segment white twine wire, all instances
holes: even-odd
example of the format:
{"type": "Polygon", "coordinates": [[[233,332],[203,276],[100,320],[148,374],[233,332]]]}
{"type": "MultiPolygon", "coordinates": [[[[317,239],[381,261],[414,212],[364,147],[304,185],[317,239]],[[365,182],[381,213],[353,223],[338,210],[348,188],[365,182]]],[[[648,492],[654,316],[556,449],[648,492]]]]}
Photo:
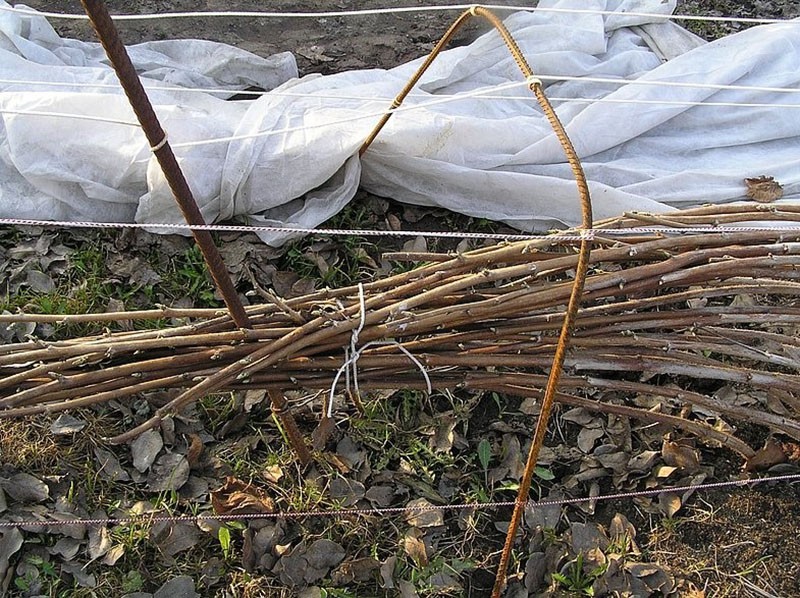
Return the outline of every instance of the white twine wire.
{"type": "MultiPolygon", "coordinates": [[[[325,123],[309,124],[242,135],[231,136],[173,144],[173,148],[193,147],[218,143],[273,136],[343,125],[363,120],[380,118],[389,113],[402,113],[415,111],[464,99],[478,98],[491,92],[530,86],[530,82],[526,80],[507,83],[476,90],[455,96],[442,97],[412,105],[402,105],[396,108],[387,108],[325,123]]],[[[695,83],[682,84],[677,82],[625,80],[597,77],[539,76],[537,80],[574,81],[583,81],[594,82],[653,86],[682,87],[721,90],[744,90],[770,92],[800,93],[800,88],[796,89],[770,87],[695,83]]],[[[800,108],[800,104],[787,104],[786,107],[800,108]]]]}
{"type": "MultiPolygon", "coordinates": [[[[151,223],[90,222],[84,221],[54,221],[31,219],[0,218],[0,225],[27,226],[40,226],[70,228],[94,228],[105,229],[122,228],[180,230],[188,231],[195,230],[202,230],[224,232],[268,232],[306,234],[323,234],[341,236],[384,236],[417,237],[421,235],[442,238],[475,239],[529,240],[542,237],[542,234],[521,234],[485,233],[453,231],[425,232],[404,230],[350,229],[294,227],[288,226],[261,226],[208,224],[202,225],[190,225],[186,223],[151,223]]],[[[582,240],[580,235],[564,235],[566,240],[582,240]]]]}
{"type": "Polygon", "coordinates": [[[574,81],[604,83],[620,85],[636,85],[675,88],[689,88],[719,90],[754,91],[777,93],[800,93],[800,88],[796,88],[726,84],[700,83],[642,79],[633,79],[601,77],[558,75],[538,75],[539,79],[550,81],[574,81]]]}
{"type": "MultiPolygon", "coordinates": [[[[298,18],[318,19],[409,13],[443,12],[472,10],[476,4],[454,4],[437,6],[431,5],[331,11],[293,11],[289,12],[271,11],[193,11],[111,15],[113,20],[122,21],[152,20],[184,18],[298,18]]],[[[745,17],[655,13],[641,12],[622,12],[606,10],[497,5],[493,4],[479,5],[493,11],[515,12],[519,11],[578,15],[623,16],[663,20],[675,20],[705,22],[728,22],[754,24],[800,24],[798,20],[775,18],[745,17]]],[[[6,7],[0,7],[0,11],[11,12],[24,15],[69,20],[89,20],[85,14],[65,13],[33,10],[29,8],[6,7]]]]}
{"type": "MultiPolygon", "coordinates": [[[[113,525],[152,524],[166,522],[190,522],[197,523],[211,520],[222,521],[291,518],[349,516],[385,516],[432,511],[444,511],[468,509],[481,510],[515,506],[517,501],[491,501],[489,502],[474,502],[438,505],[432,504],[409,504],[405,506],[295,511],[279,511],[267,513],[250,513],[182,515],[163,515],[151,514],[121,517],[38,519],[0,520],[0,529],[39,527],[55,528],[78,525],[108,526],[113,525]]],[[[528,500],[527,505],[534,509],[550,506],[562,506],[613,500],[628,500],[635,498],[671,493],[675,494],[692,493],[721,488],[739,488],[764,483],[796,483],[800,478],[800,474],[786,474],[767,477],[658,488],[638,491],[623,492],[594,496],[552,499],[546,499],[538,501],[528,500]]],[[[57,514],[52,512],[45,515],[53,516],[57,514]]],[[[61,517],[66,514],[58,513],[61,517]]]]}
{"type": "Polygon", "coordinates": [[[800,234],[800,225],[718,226],[690,226],[686,227],[646,226],[615,229],[582,229],[574,233],[538,233],[520,234],[484,233],[465,231],[427,231],[323,228],[280,226],[260,226],[215,224],[195,225],[184,223],[136,223],[69,221],[29,219],[0,218],[0,225],[53,227],[62,228],[84,228],[113,229],[117,228],[183,230],[202,230],[224,232],[266,232],[344,236],[383,236],[444,238],[519,241],[529,240],[568,241],[592,240],[598,236],[607,238],[632,236],[647,234],[681,235],[686,234],[733,234],[747,232],[780,232],[788,234],[800,234]]]}
{"type": "Polygon", "coordinates": [[[129,126],[140,127],[139,123],[135,121],[128,121],[104,117],[89,115],[70,113],[48,111],[28,110],[16,110],[1,108],[0,114],[31,116],[47,117],[68,118],[76,120],[82,120],[99,122],[129,126]]]}
{"type": "Polygon", "coordinates": [[[337,126],[370,119],[378,119],[389,113],[395,114],[409,112],[452,102],[456,99],[477,97],[495,90],[499,91],[528,86],[527,81],[518,81],[487,88],[483,88],[463,94],[457,98],[449,97],[439,98],[413,105],[402,105],[397,108],[390,108],[384,107],[379,110],[367,113],[361,113],[354,116],[324,123],[308,124],[247,134],[215,138],[190,142],[176,143],[171,146],[176,149],[190,147],[273,136],[337,126]]]}
{"type": "MultiPolygon", "coordinates": [[[[507,87],[526,86],[544,81],[585,81],[591,83],[611,83],[617,85],[644,85],[656,87],[681,87],[720,90],[777,92],[782,93],[800,93],[800,89],[793,87],[766,87],[754,85],[729,85],[710,83],[683,83],[679,81],[663,81],[656,79],[649,80],[602,77],[575,76],[555,74],[551,75],[538,75],[524,81],[505,83],[482,88],[476,91],[457,94],[435,94],[436,99],[456,101],[466,99],[505,100],[531,100],[532,96],[491,95],[490,91],[501,91],[507,87]]],[[[391,102],[396,98],[381,96],[354,96],[342,94],[327,94],[323,92],[301,93],[290,91],[257,91],[233,89],[222,87],[184,87],[169,85],[156,85],[146,81],[151,84],[147,91],[162,91],[234,95],[251,95],[255,97],[266,95],[289,98],[308,98],[328,100],[349,100],[361,102],[391,102]]],[[[109,89],[122,90],[119,84],[109,83],[71,83],[60,81],[45,81],[29,79],[0,79],[0,85],[24,85],[59,88],[94,89],[109,89]]],[[[596,102],[611,101],[623,103],[661,103],[662,100],[647,100],[548,96],[548,100],[566,102],[596,102]]],[[[682,104],[692,105],[750,106],[750,103],[730,102],[715,103],[676,100],[682,104]]],[[[430,98],[432,94],[424,94],[411,92],[406,99],[423,98],[430,98]]],[[[798,104],[785,104],[786,107],[796,108],[798,104]]],[[[783,106],[771,103],[767,106],[783,106]]],[[[673,103],[669,100],[662,101],[666,103],[673,103]]]]}
{"type": "Polygon", "coordinates": [[[352,375],[353,389],[358,397],[360,391],[358,383],[358,372],[357,363],[362,353],[370,347],[379,346],[393,346],[400,350],[420,371],[425,380],[428,393],[432,393],[432,385],[425,367],[411,352],[396,341],[372,341],[367,343],[360,348],[357,347],[359,336],[363,330],[366,322],[366,309],[363,283],[358,283],[359,297],[359,325],[352,330],[349,347],[345,346],[345,361],[337,371],[332,382],[328,400],[326,417],[330,420],[333,416],[333,407],[336,387],[340,378],[344,374],[346,378],[346,387],[350,392],[351,371],[352,375]]]}
{"type": "MultiPolygon", "coordinates": [[[[307,124],[246,134],[212,138],[171,144],[173,149],[186,148],[282,135],[339,126],[370,119],[378,119],[389,113],[406,113],[468,99],[513,100],[529,100],[529,96],[497,96],[492,93],[528,86],[535,82],[548,81],[580,81],[622,85],[659,86],[673,88],[750,91],[773,93],[800,93],[800,88],[788,88],[741,85],[730,85],[699,83],[619,79],[599,77],[577,77],[562,75],[540,75],[531,80],[517,81],[482,88],[461,94],[437,96],[433,99],[415,104],[404,104],[397,108],[382,107],[372,112],[362,112],[351,117],[334,120],[323,123],[307,124]]],[[[604,103],[690,106],[761,107],[799,109],[800,104],[743,102],[712,102],[669,100],[650,100],[603,98],[572,98],[552,97],[551,101],[591,103],[604,103]]],[[[49,111],[0,109],[0,114],[20,115],[67,118],[139,127],[139,122],[88,115],[49,111]]],[[[364,101],[369,102],[391,102],[389,98],[370,98],[309,93],[305,94],[286,92],[269,92],[277,97],[289,97],[364,101]]],[[[0,80],[0,84],[8,82],[15,84],[50,85],[39,81],[0,80]]],[[[172,87],[152,88],[152,89],[189,91],[202,91],[172,87]]],[[[63,84],[64,86],[83,87],[97,87],[91,84],[63,84]]],[[[205,91],[230,93],[230,90],[204,90],[205,91]]],[[[417,95],[413,97],[432,97],[417,95]]]]}
{"type": "MultiPolygon", "coordinates": [[[[360,355],[357,348],[359,336],[365,325],[366,317],[366,309],[363,283],[358,282],[359,300],[359,309],[360,319],[359,326],[352,331],[350,342],[350,351],[353,356],[351,368],[352,368],[352,378],[354,390],[357,396],[361,395],[358,380],[358,375],[357,362],[360,355]]],[[[348,378],[348,391],[349,389],[349,376],[348,378]]],[[[332,401],[329,408],[332,408],[332,401]]]]}

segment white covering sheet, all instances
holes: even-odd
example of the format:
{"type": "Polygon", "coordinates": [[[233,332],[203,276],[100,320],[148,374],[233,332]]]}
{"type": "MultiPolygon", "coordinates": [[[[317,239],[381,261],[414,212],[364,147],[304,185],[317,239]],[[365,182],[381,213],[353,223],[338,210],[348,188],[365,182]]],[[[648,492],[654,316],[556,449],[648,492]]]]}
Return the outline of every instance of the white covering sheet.
{"type": "MultiPolygon", "coordinates": [[[[362,159],[356,152],[380,114],[409,78],[419,61],[388,70],[366,70],[297,79],[294,61],[288,53],[264,59],[229,46],[194,40],[152,42],[131,47],[131,53],[208,222],[238,218],[249,223],[315,227],[340,210],[361,186],[374,193],[410,203],[443,207],[477,217],[501,220],[528,230],[575,224],[580,220],[576,187],[562,151],[539,108],[524,87],[491,92],[502,99],[469,98],[431,105],[432,100],[520,80],[519,71],[498,36],[491,31],[470,45],[449,50],[440,57],[404,106],[430,105],[397,113],[362,159]],[[208,93],[155,90],[165,85],[192,88],[259,86],[276,90],[250,102],[230,102],[208,93]],[[227,137],[238,139],[192,146],[183,143],[227,137]]],[[[799,89],[800,25],[796,22],[754,28],[708,44],[666,19],[629,16],[629,12],[672,13],[675,0],[542,0],[541,6],[619,11],[611,16],[519,12],[505,20],[537,75],[585,78],[544,84],[549,97],[580,101],[553,101],[581,158],[590,184],[597,219],[630,210],[664,211],[693,204],[745,200],[744,177],[772,175],[783,185],[786,199],[800,196],[800,93],[702,87],[712,85],[799,89]],[[642,85],[649,81],[668,81],[672,86],[642,85]],[[758,107],[728,105],[737,103],[766,104],[758,107]],[[586,77],[615,80],[594,83],[586,77]]],[[[20,114],[29,111],[70,113],[133,122],[134,117],[122,93],[113,87],[80,88],[8,83],[15,80],[106,85],[116,81],[98,45],[59,38],[44,19],[0,11],[0,217],[181,223],[182,219],[140,129],[126,124],[20,114]]],[[[286,234],[263,233],[262,238],[275,245],[287,240],[286,234]]]]}

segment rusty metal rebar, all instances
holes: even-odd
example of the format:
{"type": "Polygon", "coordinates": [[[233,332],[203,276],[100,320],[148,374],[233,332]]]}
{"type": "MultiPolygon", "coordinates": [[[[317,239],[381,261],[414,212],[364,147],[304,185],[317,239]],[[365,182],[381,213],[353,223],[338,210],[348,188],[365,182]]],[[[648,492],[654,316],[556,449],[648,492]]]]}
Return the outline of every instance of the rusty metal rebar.
{"type": "MultiPolygon", "coordinates": [[[[513,37],[500,19],[489,10],[481,6],[473,6],[462,13],[450,27],[393,102],[390,108],[374,128],[360,148],[359,155],[364,154],[393,114],[458,30],[473,17],[480,17],[488,20],[501,37],[521,71],[560,143],[576,180],[582,215],[582,229],[589,230],[592,226],[592,209],[590,193],[580,160],[563,126],[543,91],[541,81],[535,78],[534,73],[513,37]]],[[[587,238],[582,238],[580,246],[575,274],[558,342],[556,346],[549,377],[535,431],[505,543],[491,597],[498,598],[505,587],[506,581],[505,576],[514,543],[525,505],[557,390],[567,349],[581,300],[591,252],[591,241],[587,238]]]]}
{"type": "MultiPolygon", "coordinates": [[[[167,181],[186,221],[191,225],[202,225],[206,224],[163,130],[103,0],[80,0],[116,73],[167,181]]],[[[192,233],[215,283],[236,325],[241,328],[252,328],[251,322],[235,289],[226,267],[209,231],[192,229],[192,233]]]]}

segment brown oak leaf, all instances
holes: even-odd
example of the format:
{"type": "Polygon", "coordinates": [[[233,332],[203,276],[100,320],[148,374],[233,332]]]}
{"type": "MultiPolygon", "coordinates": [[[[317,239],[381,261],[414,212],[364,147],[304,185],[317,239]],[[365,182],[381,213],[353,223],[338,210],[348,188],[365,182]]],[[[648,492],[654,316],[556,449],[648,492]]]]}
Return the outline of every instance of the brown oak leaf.
{"type": "Polygon", "coordinates": [[[275,505],[273,500],[261,489],[233,477],[229,476],[222,487],[211,492],[211,500],[214,511],[217,515],[270,513],[275,512],[275,505]]]}
{"type": "Polygon", "coordinates": [[[747,197],[761,203],[769,203],[781,198],[783,195],[783,188],[772,176],[762,176],[744,179],[747,189],[746,193],[747,197]]]}

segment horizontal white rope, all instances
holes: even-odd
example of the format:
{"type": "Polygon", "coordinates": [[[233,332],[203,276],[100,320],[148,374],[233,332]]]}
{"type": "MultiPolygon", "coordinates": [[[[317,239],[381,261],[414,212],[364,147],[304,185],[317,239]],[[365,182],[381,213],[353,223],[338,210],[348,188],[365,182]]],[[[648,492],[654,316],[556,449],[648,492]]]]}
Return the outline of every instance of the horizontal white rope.
{"type": "MultiPolygon", "coordinates": [[[[147,224],[139,223],[68,221],[55,221],[28,219],[16,219],[0,218],[0,225],[19,226],[40,226],[70,228],[88,228],[111,229],[122,228],[180,230],[188,231],[197,230],[224,232],[266,232],[300,234],[323,234],[339,236],[388,236],[409,237],[428,236],[442,238],[455,238],[521,240],[541,238],[542,234],[495,234],[471,232],[451,231],[430,232],[359,229],[313,228],[282,226],[220,225],[214,224],[199,225],[158,223],[147,224]]],[[[570,235],[569,239],[582,239],[577,235],[570,235]]]]}
{"type": "MultiPolygon", "coordinates": [[[[349,118],[312,125],[303,125],[248,134],[223,137],[197,141],[172,144],[174,148],[190,147],[279,135],[346,124],[366,119],[379,119],[388,112],[400,113],[423,109],[465,99],[479,98],[494,92],[530,86],[530,81],[518,81],[480,89],[462,94],[438,97],[431,100],[411,105],[404,104],[397,108],[384,108],[378,111],[356,115],[349,118]]],[[[543,76],[536,79],[563,81],[585,81],[605,83],[654,85],[661,84],[666,87],[678,87],[682,84],[663,81],[649,81],[623,80],[595,77],[543,76]]],[[[800,92],[800,89],[789,89],[768,87],[691,83],[687,83],[685,87],[721,90],[739,90],[746,89],[765,92],[783,91],[790,92],[800,92]]],[[[753,107],[779,107],[775,104],[752,104],[753,107]]],[[[631,103],[660,103],[656,101],[641,100],[631,100],[631,103]]],[[[798,108],[800,104],[780,104],[781,107],[798,108]]],[[[690,104],[691,105],[705,105],[704,101],[690,104]]],[[[733,103],[721,103],[719,105],[729,105],[733,103]]],[[[674,101],[664,102],[669,104],[674,101]]]]}
{"type": "Polygon", "coordinates": [[[47,117],[66,118],[116,124],[129,126],[140,127],[139,123],[135,121],[128,121],[97,116],[81,114],[58,112],[31,110],[0,109],[0,114],[17,115],[47,117]]]}
{"type": "Polygon", "coordinates": [[[172,144],[172,148],[183,148],[272,136],[323,128],[341,125],[368,119],[379,119],[389,112],[393,114],[413,111],[444,104],[458,100],[476,97],[496,91],[530,86],[529,81],[517,81],[515,82],[480,89],[457,96],[443,97],[412,105],[402,105],[397,108],[386,107],[372,112],[358,114],[352,117],[335,120],[325,123],[309,124],[257,132],[249,134],[229,136],[204,140],[172,144]]]}
{"type": "Polygon", "coordinates": [[[604,83],[618,85],[637,85],[653,87],[685,88],[717,90],[752,91],[775,93],[800,93],[800,88],[779,87],[705,83],[640,79],[629,79],[602,77],[555,75],[536,75],[543,81],[553,81],[557,82],[570,81],[604,83]]]}
{"type": "MultiPolygon", "coordinates": [[[[484,88],[454,96],[438,97],[428,101],[410,105],[404,104],[397,108],[391,109],[384,108],[378,111],[359,114],[352,117],[329,122],[312,125],[303,125],[265,131],[243,135],[236,135],[189,142],[176,143],[171,146],[177,148],[193,147],[217,143],[221,143],[286,134],[341,125],[368,119],[379,119],[388,112],[400,113],[423,109],[465,99],[477,98],[495,92],[529,86],[530,81],[518,81],[484,88]]],[[[622,81],[598,77],[588,78],[557,76],[541,77],[541,79],[566,80],[583,80],[595,82],[624,83],[639,83],[638,81],[622,81]]],[[[745,86],[732,86],[708,84],[686,84],[690,87],[704,87],[712,89],[739,89],[745,86]]],[[[759,87],[755,86],[750,89],[771,92],[783,88],[759,87]]],[[[660,82],[672,87],[671,82],[660,82]]],[[[647,85],[654,83],[649,81],[641,83],[647,85]]],[[[792,108],[796,105],[785,105],[792,108]]]]}
{"type": "MultiPolygon", "coordinates": [[[[450,504],[408,504],[404,506],[336,509],[322,509],[299,511],[278,511],[263,513],[231,513],[227,514],[205,513],[190,515],[163,515],[152,513],[120,517],[83,518],[77,515],[72,519],[64,519],[64,512],[44,514],[44,518],[7,520],[0,520],[0,529],[40,527],[55,528],[71,526],[102,526],[149,525],[172,522],[189,522],[198,524],[208,521],[223,521],[269,519],[287,519],[366,516],[371,517],[399,515],[436,511],[484,510],[516,506],[516,501],[494,501],[450,504]]],[[[679,494],[724,488],[738,488],[765,483],[794,483],[800,480],[800,474],[781,475],[680,486],[671,486],[593,496],[550,499],[535,501],[530,499],[526,505],[534,510],[550,506],[559,507],[610,500],[629,502],[632,498],[665,494],[679,494]]]]}
{"type": "MultiPolygon", "coordinates": [[[[390,14],[459,11],[463,11],[473,8],[476,4],[454,4],[437,6],[389,7],[385,8],[327,11],[194,11],[111,15],[114,20],[123,21],[186,18],[306,18],[312,19],[350,17],[390,14]]],[[[636,12],[624,12],[603,10],[556,8],[541,8],[534,6],[487,5],[479,5],[494,11],[520,11],[585,15],[621,15],[640,18],[667,19],[704,22],[732,22],[753,24],[800,23],[789,19],[748,17],[677,14],[667,15],[658,13],[636,12]]],[[[41,11],[11,7],[0,7],[4,11],[56,19],[87,20],[87,15],[41,11]]]]}
{"type": "Polygon", "coordinates": [[[622,237],[647,234],[682,235],[691,234],[731,234],[747,232],[772,232],[790,234],[800,234],[800,225],[748,226],[690,226],[684,227],[648,226],[614,229],[584,229],[568,233],[539,233],[519,234],[485,233],[458,231],[426,231],[295,227],[289,226],[233,225],[208,224],[202,225],[190,225],[186,223],[134,223],[112,222],[58,221],[26,219],[0,218],[0,226],[31,226],[71,228],[120,229],[124,228],[143,229],[181,230],[185,231],[198,230],[222,232],[265,232],[299,234],[307,235],[311,234],[341,236],[373,236],[423,237],[439,238],[520,240],[545,239],[555,241],[577,241],[602,237],[622,237]]]}
{"type": "MultiPolygon", "coordinates": [[[[447,96],[435,101],[412,105],[405,105],[395,109],[386,108],[382,110],[358,115],[345,119],[340,119],[323,123],[302,125],[262,131],[249,134],[220,137],[188,142],[171,143],[171,147],[175,149],[186,148],[287,134],[342,125],[367,119],[378,119],[388,112],[408,112],[467,98],[481,98],[482,95],[472,95],[447,96]]],[[[551,97],[550,101],[566,103],[601,103],[687,106],[766,108],[796,109],[800,108],[800,104],[747,103],[725,102],[699,102],[625,99],[602,98],[598,99],[551,97]]],[[[0,114],[24,116],[51,117],[100,122],[133,127],[141,127],[138,122],[81,114],[32,110],[13,110],[0,108],[0,114]]],[[[515,99],[522,100],[531,99],[530,96],[509,97],[501,96],[487,96],[491,99],[515,99]]],[[[527,85],[523,82],[515,85],[527,85]]]]}
{"type": "MultiPolygon", "coordinates": [[[[756,86],[632,79],[560,75],[536,75],[539,80],[556,82],[565,81],[580,81],[623,85],[638,85],[655,87],[684,88],[695,88],[716,90],[755,91],[769,93],[775,92],[793,94],[800,93],[800,88],[756,86]]],[[[355,96],[339,94],[311,93],[302,93],[287,91],[255,91],[224,88],[190,88],[175,86],[147,85],[147,91],[202,93],[211,94],[264,96],[345,100],[360,101],[379,101],[392,102],[395,97],[365,96],[355,96]]],[[[746,102],[722,102],[718,103],[698,101],[613,99],[599,98],[564,97],[549,97],[550,101],[575,102],[657,103],[689,105],[752,106],[799,107],[794,104],[752,103],[746,102]]],[[[58,89],[65,88],[88,89],[106,89],[123,90],[119,84],[53,82],[49,81],[0,78],[0,85],[22,85],[58,89]]],[[[494,96],[489,94],[487,90],[503,88],[493,86],[484,88],[470,94],[434,94],[410,93],[408,98],[430,98],[458,100],[474,98],[492,100],[530,100],[532,95],[518,96],[494,96]]],[[[502,85],[524,86],[525,82],[520,81],[502,85]]]]}
{"type": "MultiPolygon", "coordinates": [[[[405,103],[394,110],[385,105],[371,112],[366,112],[347,118],[316,124],[308,124],[241,135],[229,136],[172,144],[173,148],[184,148],[273,136],[337,126],[369,119],[379,119],[388,112],[397,113],[408,112],[468,99],[515,100],[534,100],[533,96],[510,96],[492,95],[498,92],[529,86],[532,82],[522,80],[483,88],[462,94],[435,96],[412,93],[412,98],[434,98],[417,104],[405,103]]],[[[599,77],[575,77],[560,75],[550,75],[536,78],[554,81],[583,81],[623,85],[630,84],[634,85],[701,88],[720,90],[747,90],[771,93],[775,92],[798,93],[800,89],[773,87],[631,80],[599,77]]],[[[709,102],[673,100],[647,100],[633,99],[552,97],[550,101],[566,103],[608,103],[689,106],[768,108],[795,109],[800,108],[800,104],[745,102],[709,102]]],[[[66,118],[138,127],[138,122],[91,115],[37,110],[0,109],[0,114],[66,118]]],[[[389,104],[393,98],[366,98],[355,96],[338,96],[334,94],[304,94],[289,92],[270,92],[272,96],[363,101],[389,104]]],[[[0,79],[0,83],[37,85],[41,86],[54,85],[48,82],[0,79]]],[[[99,87],[92,84],[80,84],[62,83],[55,86],[99,87]]],[[[192,90],[178,87],[165,87],[152,89],[184,91],[192,90]]],[[[101,84],[105,88],[118,88],[113,84],[101,84]]]]}

